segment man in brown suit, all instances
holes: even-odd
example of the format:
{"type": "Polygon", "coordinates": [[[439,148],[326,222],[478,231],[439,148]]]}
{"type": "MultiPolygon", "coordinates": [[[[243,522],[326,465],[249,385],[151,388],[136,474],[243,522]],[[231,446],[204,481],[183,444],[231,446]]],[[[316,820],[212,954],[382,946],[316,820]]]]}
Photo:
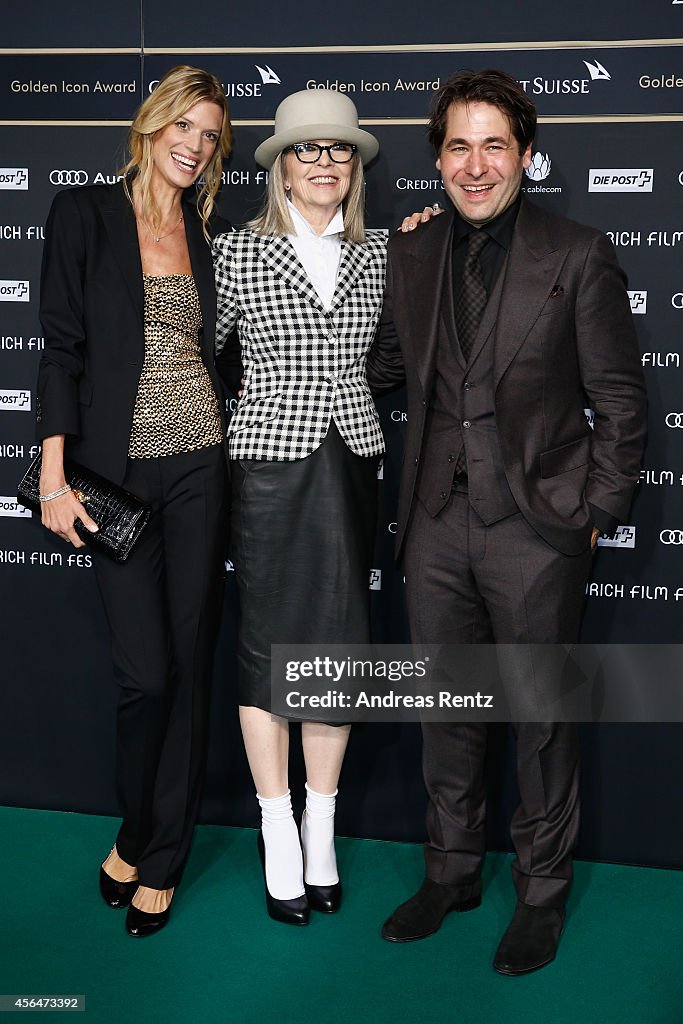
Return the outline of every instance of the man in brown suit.
{"type": "MultiPolygon", "coordinates": [[[[378,390],[407,381],[408,427],[399,502],[397,553],[405,559],[406,591],[412,639],[417,643],[569,644],[577,641],[583,597],[598,533],[611,534],[627,516],[640,465],[645,429],[644,386],[625,280],[606,236],[530,204],[520,193],[523,171],[530,163],[536,124],[535,107],[516,81],[500,71],[460,72],[451,77],[437,95],[428,131],[452,209],[411,234],[396,234],[391,241],[382,330],[368,361],[369,383],[378,390]],[[594,430],[589,428],[583,409],[594,409],[594,430]]],[[[528,722],[515,724],[520,802],[511,822],[517,906],[493,962],[499,973],[522,975],[554,960],[571,879],[571,857],[578,830],[578,740],[573,724],[528,722]]],[[[473,910],[481,901],[481,868],[485,850],[485,724],[423,723],[425,781],[428,793],[426,875],[421,889],[386,920],[382,936],[391,941],[417,940],[438,930],[447,912],[473,910]]],[[[532,685],[527,673],[510,659],[506,683],[523,689],[532,685]]]]}

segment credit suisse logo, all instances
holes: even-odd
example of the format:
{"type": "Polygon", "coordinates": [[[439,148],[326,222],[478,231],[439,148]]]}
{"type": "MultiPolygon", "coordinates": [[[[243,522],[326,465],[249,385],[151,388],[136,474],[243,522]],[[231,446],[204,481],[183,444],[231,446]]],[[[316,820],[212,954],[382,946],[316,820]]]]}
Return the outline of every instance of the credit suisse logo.
{"type": "Polygon", "coordinates": [[[16,168],[0,167],[0,189],[7,190],[28,190],[29,186],[29,175],[28,168],[16,168]]]}
{"type": "Polygon", "coordinates": [[[589,173],[588,192],[653,192],[654,168],[590,168],[589,173]]]}

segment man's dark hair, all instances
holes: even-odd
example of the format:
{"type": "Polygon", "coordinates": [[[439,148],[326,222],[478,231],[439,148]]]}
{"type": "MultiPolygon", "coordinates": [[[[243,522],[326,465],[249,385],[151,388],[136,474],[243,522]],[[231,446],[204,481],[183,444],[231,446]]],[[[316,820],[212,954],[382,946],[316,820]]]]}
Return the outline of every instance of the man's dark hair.
{"type": "Polygon", "coordinates": [[[444,141],[449,110],[452,104],[482,102],[497,107],[508,119],[512,133],[517,142],[521,154],[534,139],[537,120],[536,108],[519,83],[505,72],[495,69],[481,71],[461,70],[450,76],[435,97],[427,130],[429,139],[438,156],[444,141]]]}

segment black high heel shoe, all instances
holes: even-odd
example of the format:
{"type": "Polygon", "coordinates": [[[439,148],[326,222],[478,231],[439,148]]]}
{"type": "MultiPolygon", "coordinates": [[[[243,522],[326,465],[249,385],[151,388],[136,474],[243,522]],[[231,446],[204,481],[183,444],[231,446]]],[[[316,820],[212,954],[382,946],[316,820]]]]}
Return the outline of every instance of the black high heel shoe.
{"type": "MultiPolygon", "coordinates": [[[[340,880],[331,885],[313,885],[305,882],[305,871],[306,859],[304,850],[304,882],[305,890],[311,909],[319,912],[331,914],[337,912],[340,908],[342,900],[342,886],[340,880]]],[[[303,837],[303,829],[306,813],[305,809],[302,816],[300,831],[303,837]]]]}
{"type": "Polygon", "coordinates": [[[271,918],[282,923],[301,926],[309,924],[310,908],[308,899],[306,895],[288,900],[275,899],[270,893],[267,886],[265,864],[265,846],[261,830],[259,831],[257,841],[259,856],[262,864],[267,911],[271,918]]]}
{"type": "Polygon", "coordinates": [[[333,885],[327,886],[318,886],[305,883],[305,889],[311,909],[319,912],[331,914],[337,912],[341,906],[342,898],[342,889],[341,882],[339,881],[333,885]]]}
{"type": "Polygon", "coordinates": [[[127,933],[134,937],[146,937],[156,933],[162,929],[168,922],[170,915],[170,905],[164,911],[157,913],[153,913],[145,912],[132,905],[128,908],[125,925],[127,933]]]}
{"type": "Polygon", "coordinates": [[[103,867],[100,867],[99,882],[100,893],[103,899],[108,906],[114,909],[121,909],[127,907],[130,903],[139,885],[138,879],[126,882],[121,882],[117,881],[107,874],[103,867]]]}

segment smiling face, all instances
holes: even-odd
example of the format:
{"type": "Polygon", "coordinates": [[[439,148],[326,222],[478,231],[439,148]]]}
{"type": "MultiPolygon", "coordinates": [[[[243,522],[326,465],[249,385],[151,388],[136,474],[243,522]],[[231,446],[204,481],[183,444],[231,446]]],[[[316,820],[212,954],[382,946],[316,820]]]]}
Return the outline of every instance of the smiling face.
{"type": "MultiPolygon", "coordinates": [[[[348,193],[352,172],[357,156],[347,163],[336,163],[331,160],[328,152],[324,151],[315,163],[302,163],[292,151],[285,154],[283,172],[285,188],[289,191],[291,201],[312,226],[324,228],[332,219],[337,208],[348,193]]],[[[309,141],[324,145],[330,145],[341,140],[329,140],[316,139],[300,141],[309,141]]]]}
{"type": "Polygon", "coordinates": [[[214,154],[222,127],[222,110],[217,104],[203,99],[190,108],[179,118],[155,134],[153,145],[153,187],[184,189],[197,180],[214,154]]]}
{"type": "Polygon", "coordinates": [[[519,192],[523,171],[531,163],[531,143],[521,154],[507,117],[495,106],[482,102],[456,103],[449,108],[444,142],[436,166],[441,173],[445,189],[463,219],[477,228],[485,225],[509,207],[519,192]]]}

